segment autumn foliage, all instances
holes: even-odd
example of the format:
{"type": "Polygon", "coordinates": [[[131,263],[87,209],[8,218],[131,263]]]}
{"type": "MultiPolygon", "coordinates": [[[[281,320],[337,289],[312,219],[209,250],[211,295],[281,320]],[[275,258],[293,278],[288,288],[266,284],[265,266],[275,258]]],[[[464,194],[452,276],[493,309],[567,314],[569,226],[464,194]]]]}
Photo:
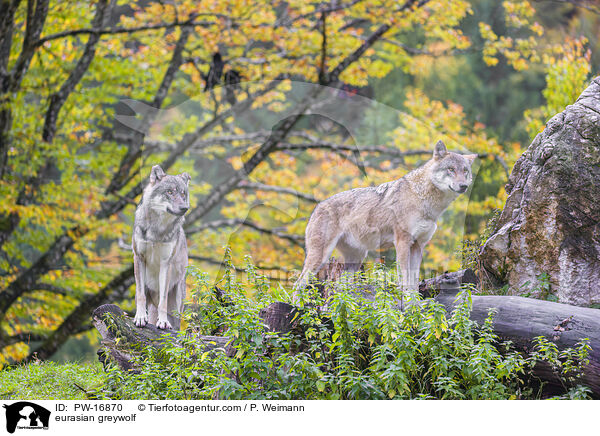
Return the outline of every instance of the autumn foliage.
{"type": "Polygon", "coordinates": [[[422,273],[427,275],[459,267],[461,239],[478,239],[494,209],[502,207],[508,171],[527,143],[503,136],[474,116],[471,107],[433,95],[426,81],[439,71],[443,83],[456,83],[473,62],[480,62],[482,71],[503,71],[518,77],[529,72],[545,78],[544,103],[520,108],[530,136],[541,130],[546,119],[574,99],[592,72],[592,49],[575,20],[595,22],[595,12],[577,8],[562,36],[542,22],[534,1],[503,1],[492,20],[481,11],[498,2],[426,0],[262,1],[219,0],[162,2],[11,0],[3,3],[0,21],[0,362],[49,358],[71,337],[90,330],[89,314],[97,305],[115,301],[132,308],[133,272],[129,244],[134,211],[150,167],[159,162],[168,173],[190,172],[192,205],[186,224],[191,264],[218,271],[228,245],[234,265],[242,266],[249,255],[259,271],[288,286],[302,263],[304,227],[316,202],[342,190],[377,184],[397,178],[429,158],[433,143],[442,138],[451,150],[480,154],[479,171],[472,193],[451,205],[428,247],[422,273]]]}

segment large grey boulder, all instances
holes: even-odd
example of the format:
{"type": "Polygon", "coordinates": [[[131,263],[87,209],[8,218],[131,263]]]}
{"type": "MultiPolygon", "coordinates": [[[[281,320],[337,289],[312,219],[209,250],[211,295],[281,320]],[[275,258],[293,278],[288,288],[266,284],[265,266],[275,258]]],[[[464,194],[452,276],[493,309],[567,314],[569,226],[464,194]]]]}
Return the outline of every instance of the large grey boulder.
{"type": "Polygon", "coordinates": [[[481,259],[485,269],[497,283],[508,284],[513,293],[545,298],[550,294],[556,296],[560,302],[577,305],[600,304],[600,77],[596,77],[575,103],[549,120],[544,131],[539,134],[515,164],[507,185],[508,199],[491,236],[481,250],[481,259]]]}

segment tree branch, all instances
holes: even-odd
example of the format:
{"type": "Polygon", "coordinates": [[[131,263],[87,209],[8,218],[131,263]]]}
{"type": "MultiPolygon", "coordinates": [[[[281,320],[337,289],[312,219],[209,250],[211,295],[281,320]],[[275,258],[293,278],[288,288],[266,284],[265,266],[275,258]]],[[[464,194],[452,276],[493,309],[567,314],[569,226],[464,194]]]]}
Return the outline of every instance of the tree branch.
{"type": "Polygon", "coordinates": [[[274,229],[269,229],[247,220],[243,219],[223,219],[208,222],[196,227],[186,229],[186,235],[192,235],[201,231],[209,229],[217,229],[227,227],[245,226],[262,233],[290,241],[292,243],[299,246],[303,246],[302,241],[304,240],[303,236],[284,233],[274,229]]]}
{"type": "Polygon", "coordinates": [[[39,38],[41,34],[47,17],[49,0],[28,0],[27,13],[27,20],[23,44],[21,52],[11,72],[10,84],[9,87],[10,92],[16,92],[19,88],[22,80],[28,68],[34,53],[34,47],[40,42],[39,38]]]}
{"type": "MultiPolygon", "coordinates": [[[[52,95],[49,100],[49,106],[47,110],[42,135],[42,139],[48,143],[52,143],[56,130],[56,126],[58,114],[68,97],[87,71],[95,55],[96,45],[100,38],[99,34],[90,34],[82,55],[66,80],[61,87],[60,90],[52,95]]],[[[95,27],[104,28],[108,22],[110,15],[110,0],[99,0],[96,5],[96,12],[92,22],[95,27]]]]}
{"type": "Polygon", "coordinates": [[[2,0],[2,8],[0,11],[0,89],[2,93],[6,92],[6,84],[4,83],[8,78],[8,67],[13,36],[14,24],[14,16],[19,4],[21,0],[13,0],[9,2],[6,0],[2,0]]]}
{"type": "MultiPolygon", "coordinates": [[[[270,131],[262,130],[264,131],[259,131],[245,134],[235,135],[226,135],[214,137],[211,137],[205,140],[195,142],[190,146],[189,150],[203,149],[214,144],[227,143],[234,141],[253,141],[259,139],[263,140],[269,136],[270,131]]],[[[163,152],[173,150],[177,147],[177,144],[161,141],[148,140],[146,139],[144,143],[146,153],[155,152],[163,152]]]]}
{"type": "MultiPolygon", "coordinates": [[[[207,263],[224,267],[227,266],[225,262],[221,261],[208,257],[201,256],[195,255],[189,255],[188,257],[189,259],[207,263]]],[[[284,267],[276,265],[265,266],[263,265],[255,265],[255,269],[266,271],[281,271],[287,273],[291,271],[284,267]]],[[[238,267],[231,265],[236,272],[246,272],[246,269],[238,267]]],[[[271,280],[280,280],[285,281],[288,279],[282,279],[277,277],[267,276],[271,280]]]]}
{"type": "MultiPolygon", "coordinates": [[[[152,111],[144,117],[143,126],[140,130],[134,134],[132,140],[128,146],[127,152],[123,158],[117,171],[113,179],[105,192],[107,194],[120,190],[129,179],[129,175],[134,164],[141,156],[145,133],[148,127],[155,120],[158,111],[152,111]]],[[[182,54],[189,37],[193,29],[191,26],[183,26],[168,67],[158,88],[151,106],[157,109],[161,108],[175,77],[183,62],[182,54]]]]}
{"type": "MultiPolygon", "coordinates": [[[[45,182],[49,180],[49,175],[53,168],[53,162],[50,160],[46,160],[44,167],[37,171],[37,175],[26,179],[24,185],[21,189],[17,198],[16,204],[20,206],[26,206],[31,204],[34,200],[39,187],[45,182]]],[[[0,218],[0,249],[1,249],[10,236],[18,226],[20,219],[18,212],[13,212],[8,215],[0,218]]]]}
{"type": "Polygon", "coordinates": [[[47,16],[49,0],[28,0],[26,28],[21,52],[9,74],[6,70],[10,54],[10,46],[7,46],[12,39],[12,32],[13,24],[10,17],[11,7],[17,8],[18,4],[6,5],[6,0],[2,4],[3,11],[1,13],[7,26],[3,35],[1,50],[8,50],[6,59],[1,61],[5,64],[0,72],[2,74],[0,86],[0,181],[4,176],[8,161],[8,151],[11,145],[12,111],[10,105],[10,94],[14,93],[20,88],[21,82],[30,64],[33,54],[32,45],[36,43],[41,33],[47,16]]]}
{"type": "Polygon", "coordinates": [[[324,3],[313,11],[293,17],[284,17],[287,19],[281,19],[281,21],[275,24],[275,28],[288,26],[294,22],[302,19],[307,18],[313,15],[330,13],[348,9],[365,0],[354,0],[347,3],[329,2],[324,3]]]}
{"type": "Polygon", "coordinates": [[[301,144],[291,143],[280,143],[277,148],[279,150],[298,150],[321,149],[336,151],[363,152],[369,152],[389,155],[396,157],[404,157],[411,156],[428,155],[432,153],[431,150],[409,150],[403,151],[398,149],[377,145],[372,146],[350,145],[327,142],[318,142],[314,143],[305,143],[301,144]]]}
{"type": "Polygon", "coordinates": [[[153,24],[129,28],[117,27],[106,29],[99,28],[79,29],[60,32],[40,38],[34,46],[36,48],[50,41],[67,37],[89,34],[90,35],[96,35],[100,36],[105,35],[128,34],[145,31],[162,29],[169,30],[178,27],[190,26],[191,27],[199,26],[206,27],[217,24],[216,22],[198,21],[194,21],[192,19],[181,22],[177,21],[170,23],[153,24]]]}
{"type": "MultiPolygon", "coordinates": [[[[78,225],[73,227],[55,239],[48,249],[28,268],[20,272],[16,279],[11,282],[0,294],[0,322],[4,319],[7,309],[23,294],[33,288],[42,275],[58,267],[64,255],[78,239],[89,232],[89,228],[78,225]]],[[[161,164],[166,171],[184,151],[199,137],[215,125],[233,114],[235,110],[245,110],[249,108],[257,97],[263,95],[276,87],[281,82],[273,81],[260,91],[253,94],[242,102],[238,103],[211,120],[190,135],[186,135],[167,159],[161,164]]],[[[103,220],[120,211],[142,193],[142,182],[139,182],[126,194],[111,202],[103,203],[98,211],[94,215],[95,220],[103,220]]],[[[122,283],[117,281],[112,286],[117,286],[122,283]]],[[[123,280],[130,278],[124,276],[123,280]]]]}
{"type": "MultiPolygon", "coordinates": [[[[353,63],[361,57],[367,49],[371,47],[376,42],[391,28],[391,25],[386,23],[382,25],[364,41],[362,45],[338,64],[333,70],[328,73],[326,82],[331,85],[339,81],[339,76],[349,65],[353,63]]],[[[430,0],[422,0],[417,3],[416,0],[408,0],[398,10],[398,12],[402,12],[410,8],[416,4],[417,8],[422,6],[430,0]]]]}
{"type": "MultiPolygon", "coordinates": [[[[285,137],[309,108],[320,91],[311,93],[298,107],[298,113],[289,117],[274,128],[271,135],[244,165],[242,169],[234,174],[231,178],[213,189],[200,205],[188,215],[188,226],[205,215],[211,210],[268,156],[285,137]]],[[[56,350],[70,335],[76,326],[81,325],[89,316],[91,309],[111,298],[123,297],[133,282],[133,269],[131,265],[103,287],[98,293],[83,299],[80,303],[63,322],[37,350],[30,354],[26,361],[31,360],[36,353],[39,358],[44,359],[52,355],[56,350]]],[[[74,241],[89,231],[78,226],[58,238],[45,254],[31,267],[19,275],[0,295],[0,318],[5,311],[1,309],[8,307],[21,293],[26,292],[28,284],[34,284],[42,274],[56,266],[63,257],[65,252],[72,247],[74,241]]],[[[391,27],[387,24],[382,26],[366,41],[327,75],[325,85],[332,85],[337,83],[339,76],[348,66],[354,62],[391,27]]],[[[163,164],[166,169],[202,135],[225,118],[225,113],[233,114],[234,106],[214,118],[193,134],[184,137],[163,164]]],[[[122,209],[127,203],[120,199],[112,203],[107,203],[94,215],[98,219],[105,218],[122,209]]],[[[139,183],[125,196],[134,198],[141,193],[141,183],[139,183]]],[[[410,0],[401,9],[414,5],[416,1],[410,0]]],[[[242,102],[249,108],[248,98],[242,102]]]]}
{"type": "Polygon", "coordinates": [[[48,336],[40,346],[30,353],[23,363],[27,363],[35,357],[42,360],[49,358],[74,332],[77,332],[79,326],[84,325],[89,318],[94,308],[109,301],[120,301],[128,291],[130,286],[134,284],[133,265],[124,270],[101,289],[98,293],[90,295],[84,298],[74,310],[66,317],[58,328],[48,336]]]}
{"type": "Polygon", "coordinates": [[[300,192],[292,188],[281,187],[279,186],[274,186],[256,182],[250,182],[243,180],[238,184],[237,189],[244,190],[253,190],[274,192],[279,193],[292,195],[300,199],[313,203],[317,203],[321,200],[316,199],[314,196],[300,192]]]}

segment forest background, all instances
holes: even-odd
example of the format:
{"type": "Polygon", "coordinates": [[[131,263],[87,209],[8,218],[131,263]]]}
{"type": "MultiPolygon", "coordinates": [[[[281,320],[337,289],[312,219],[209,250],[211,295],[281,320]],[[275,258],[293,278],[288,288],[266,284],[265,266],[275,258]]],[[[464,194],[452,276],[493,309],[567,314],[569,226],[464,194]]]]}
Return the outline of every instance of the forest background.
{"type": "MultiPolygon", "coordinates": [[[[122,1],[70,2],[39,0],[2,2],[0,29],[0,364],[50,358],[60,361],[93,357],[97,336],[90,323],[90,312],[101,303],[114,302],[133,314],[134,283],[130,245],[133,214],[151,166],[159,162],[168,173],[190,172],[191,208],[186,223],[191,264],[217,279],[226,254],[241,273],[249,262],[271,279],[271,286],[289,288],[304,258],[303,239],[306,222],[316,203],[339,191],[394,180],[429,159],[434,142],[441,138],[451,150],[480,154],[473,187],[444,214],[434,237],[426,248],[421,278],[460,268],[466,242],[483,238],[487,223],[505,202],[504,184],[514,163],[549,118],[575,100],[599,67],[600,8],[592,0],[536,1],[349,0],[333,2],[299,1],[122,1]]],[[[392,264],[393,252],[380,252],[370,260],[392,264]]]]}

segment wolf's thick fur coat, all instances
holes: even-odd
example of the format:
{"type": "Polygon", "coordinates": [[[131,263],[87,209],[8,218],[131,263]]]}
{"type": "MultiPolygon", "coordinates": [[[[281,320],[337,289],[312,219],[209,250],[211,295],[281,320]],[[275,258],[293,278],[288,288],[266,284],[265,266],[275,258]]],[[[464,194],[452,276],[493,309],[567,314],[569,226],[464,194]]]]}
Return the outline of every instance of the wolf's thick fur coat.
{"type": "Polygon", "coordinates": [[[175,176],[165,174],[159,165],[151,169],[150,182],[144,191],[142,199],[136,210],[132,243],[134,258],[134,268],[136,284],[136,313],[134,321],[137,326],[144,326],[149,322],[162,329],[172,328],[179,329],[180,321],[176,314],[182,312],[186,290],[185,275],[188,262],[187,245],[183,227],[185,213],[189,208],[189,199],[188,184],[191,177],[186,173],[175,176]]]}
{"type": "Polygon", "coordinates": [[[303,269],[294,287],[296,292],[306,286],[310,276],[316,274],[328,261],[334,249],[338,249],[344,258],[347,270],[358,270],[368,251],[395,246],[398,282],[405,289],[413,289],[417,286],[423,248],[432,237],[437,227],[436,222],[442,213],[459,194],[465,192],[472,181],[471,165],[477,155],[464,155],[448,152],[442,141],[437,142],[431,160],[397,180],[374,187],[358,188],[336,194],[317,205],[307,224],[305,242],[306,256],[303,269]]]}

